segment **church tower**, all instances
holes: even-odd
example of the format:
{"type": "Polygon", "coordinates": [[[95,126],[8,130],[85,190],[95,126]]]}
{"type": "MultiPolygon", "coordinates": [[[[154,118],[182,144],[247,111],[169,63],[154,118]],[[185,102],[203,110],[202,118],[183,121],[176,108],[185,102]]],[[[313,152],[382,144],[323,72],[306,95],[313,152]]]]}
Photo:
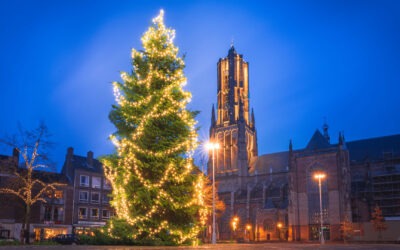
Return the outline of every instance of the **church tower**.
{"type": "Polygon", "coordinates": [[[229,49],[228,56],[219,60],[217,64],[217,101],[216,112],[212,106],[212,112],[210,134],[210,140],[214,142],[218,142],[220,146],[216,155],[215,168],[217,176],[226,175],[232,175],[245,176],[249,175],[249,171],[258,154],[254,112],[249,113],[249,64],[243,60],[243,56],[237,53],[233,45],[229,49]]]}

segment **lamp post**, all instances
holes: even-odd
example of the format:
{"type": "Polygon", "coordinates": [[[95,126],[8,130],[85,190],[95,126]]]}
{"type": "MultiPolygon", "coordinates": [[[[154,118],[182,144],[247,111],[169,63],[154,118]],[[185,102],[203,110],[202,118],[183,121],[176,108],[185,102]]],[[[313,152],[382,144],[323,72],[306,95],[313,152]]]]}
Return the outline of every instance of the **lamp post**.
{"type": "Polygon", "coordinates": [[[232,227],[234,235],[234,238],[236,238],[236,230],[238,225],[239,219],[237,216],[234,216],[232,220],[232,227]]]}
{"type": "Polygon", "coordinates": [[[320,240],[321,244],[325,244],[324,236],[323,231],[323,221],[322,204],[322,193],[321,184],[321,180],[326,178],[326,174],[324,173],[315,173],[314,176],[314,178],[318,180],[319,187],[319,191],[320,209],[320,240]]]}
{"type": "Polygon", "coordinates": [[[212,150],[212,217],[213,215],[212,224],[212,244],[216,244],[216,234],[215,207],[215,150],[217,150],[219,149],[219,145],[218,143],[214,143],[210,142],[206,144],[206,148],[210,150],[212,150]]]}
{"type": "Polygon", "coordinates": [[[250,240],[250,236],[251,224],[247,224],[246,227],[245,234],[245,238],[248,243],[250,240]]]}
{"type": "Polygon", "coordinates": [[[279,222],[277,225],[278,229],[278,235],[279,237],[278,236],[280,242],[281,240],[281,233],[282,223],[279,222]]]}

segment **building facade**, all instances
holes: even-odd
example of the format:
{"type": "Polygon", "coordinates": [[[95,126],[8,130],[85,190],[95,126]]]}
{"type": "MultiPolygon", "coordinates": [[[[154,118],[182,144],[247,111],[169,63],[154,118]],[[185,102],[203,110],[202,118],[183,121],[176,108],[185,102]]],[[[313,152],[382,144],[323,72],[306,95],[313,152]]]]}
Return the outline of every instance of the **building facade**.
{"type": "Polygon", "coordinates": [[[89,151],[86,157],[74,155],[73,148],[69,147],[67,151],[66,159],[63,167],[61,173],[67,177],[73,187],[72,208],[71,219],[72,231],[78,234],[83,234],[90,231],[94,228],[104,226],[106,222],[114,213],[109,203],[111,190],[110,184],[106,179],[103,172],[103,167],[101,163],[93,157],[93,152],[89,151]]]}
{"type": "Polygon", "coordinates": [[[324,238],[329,241],[342,239],[341,224],[345,221],[361,223],[356,228],[360,235],[359,240],[363,240],[364,233],[363,224],[367,229],[371,213],[375,205],[382,207],[385,218],[389,221],[398,221],[400,225],[400,135],[396,135],[362,140],[347,143],[342,133],[338,135],[338,143],[331,143],[327,124],[322,125],[322,133],[318,129],[304,148],[294,150],[291,141],[287,151],[258,156],[256,130],[254,112],[249,113],[249,65],[232,45],[226,58],[218,60],[217,69],[217,113],[212,106],[210,134],[210,141],[216,142],[221,146],[215,154],[214,165],[211,156],[208,166],[210,177],[214,166],[219,197],[226,203],[226,210],[216,223],[219,240],[234,239],[248,241],[288,240],[293,241],[316,241],[320,239],[321,215],[324,238]],[[314,178],[316,173],[325,173],[325,178],[321,180],[321,197],[319,190],[319,182],[314,178]]]}
{"type": "MultiPolygon", "coordinates": [[[[31,211],[30,227],[31,239],[37,241],[49,239],[59,234],[75,233],[80,234],[90,233],[93,228],[103,226],[109,218],[113,216],[114,212],[109,203],[111,190],[111,186],[104,177],[102,165],[99,161],[93,158],[93,152],[89,151],[86,157],[74,155],[73,148],[68,148],[64,164],[61,173],[57,173],[42,171],[34,171],[33,176],[38,179],[46,183],[50,183],[55,182],[65,184],[50,192],[43,193],[44,202],[39,201],[32,206],[31,211]]],[[[14,195],[0,194],[0,238],[10,238],[21,239],[22,233],[21,232],[24,215],[24,205],[22,201],[14,195]]],[[[17,180],[15,171],[23,171],[23,168],[18,166],[19,160],[18,152],[14,150],[13,155],[9,156],[0,156],[0,187],[12,187],[17,180]]]]}

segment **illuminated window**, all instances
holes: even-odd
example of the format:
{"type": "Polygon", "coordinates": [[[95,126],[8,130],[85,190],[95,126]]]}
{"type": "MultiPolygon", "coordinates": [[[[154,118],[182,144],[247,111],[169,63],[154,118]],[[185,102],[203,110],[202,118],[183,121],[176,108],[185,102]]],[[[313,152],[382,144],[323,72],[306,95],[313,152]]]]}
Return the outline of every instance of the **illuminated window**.
{"type": "Polygon", "coordinates": [[[83,207],[80,207],[78,211],[78,215],[79,219],[83,219],[87,218],[87,208],[83,207]]]}
{"type": "Polygon", "coordinates": [[[63,191],[61,190],[56,190],[54,194],[54,198],[58,199],[62,199],[63,197],[63,191]]]}
{"type": "Polygon", "coordinates": [[[88,191],[79,191],[79,201],[86,202],[88,201],[88,191]]]}
{"type": "Polygon", "coordinates": [[[97,208],[92,208],[91,211],[91,218],[98,218],[99,216],[99,209],[97,208]]]}
{"type": "Polygon", "coordinates": [[[101,188],[101,177],[92,177],[92,188],[101,188]]]}
{"type": "Polygon", "coordinates": [[[89,184],[89,176],[85,175],[80,175],[80,186],[87,186],[88,188],[89,184]]]}
{"type": "Polygon", "coordinates": [[[91,202],[94,203],[99,203],[100,201],[100,194],[97,192],[92,192],[91,195],[91,202]]]}

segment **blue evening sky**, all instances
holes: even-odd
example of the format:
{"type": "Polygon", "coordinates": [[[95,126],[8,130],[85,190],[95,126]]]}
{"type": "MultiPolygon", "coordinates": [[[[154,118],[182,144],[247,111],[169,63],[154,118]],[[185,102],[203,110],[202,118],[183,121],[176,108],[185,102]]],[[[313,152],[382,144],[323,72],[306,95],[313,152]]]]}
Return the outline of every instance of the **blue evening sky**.
{"type": "MultiPolygon", "coordinates": [[[[344,131],[347,141],[400,133],[400,1],[339,0],[335,1],[136,1],[132,0],[98,1],[45,0],[35,1],[7,0],[0,2],[0,105],[1,109],[0,134],[15,134],[18,121],[26,128],[35,128],[41,119],[47,124],[57,146],[52,154],[60,169],[68,146],[75,147],[75,154],[84,155],[90,150],[97,156],[112,152],[113,147],[107,136],[115,130],[107,117],[114,100],[111,82],[119,79],[119,71],[130,71],[130,48],[141,49],[141,37],[161,8],[165,10],[165,23],[176,30],[176,44],[186,56],[187,89],[194,95],[189,108],[201,111],[198,120],[200,140],[207,139],[212,104],[216,102],[216,65],[219,58],[226,56],[233,38],[236,50],[250,63],[250,101],[255,113],[258,136],[259,154],[269,153],[287,150],[291,137],[295,148],[304,148],[316,128],[321,128],[323,117],[327,117],[332,141],[337,142],[338,131],[344,131]]],[[[11,154],[11,149],[1,148],[1,154],[11,154]]]]}

